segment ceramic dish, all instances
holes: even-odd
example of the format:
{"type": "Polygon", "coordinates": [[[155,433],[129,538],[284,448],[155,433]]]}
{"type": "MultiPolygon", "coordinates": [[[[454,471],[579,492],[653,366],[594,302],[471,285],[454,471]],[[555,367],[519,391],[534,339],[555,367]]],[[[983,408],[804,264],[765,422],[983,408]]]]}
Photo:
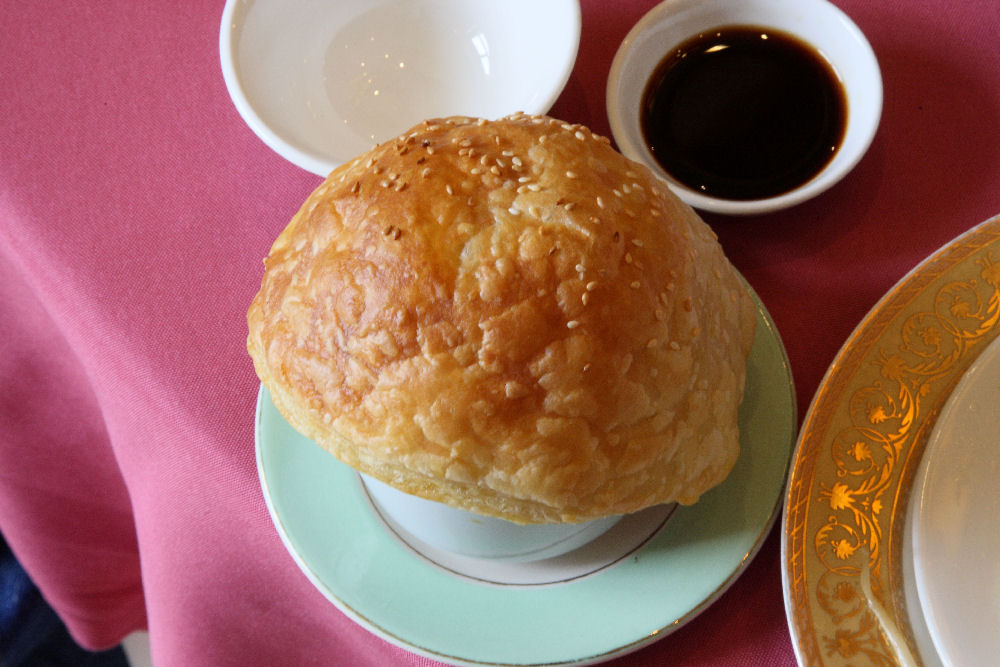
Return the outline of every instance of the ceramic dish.
{"type": "Polygon", "coordinates": [[[262,490],[277,529],[290,554],[309,580],[339,609],[372,632],[415,653],[456,664],[493,665],[587,665],[633,651],[680,628],[722,594],[747,566],[767,535],[779,508],[795,433],[796,410],[791,376],[781,339],[759,300],[759,328],[749,363],[746,396],[739,414],[743,452],[728,479],[689,508],[657,508],[625,518],[605,535],[626,529],[624,545],[597,540],[583,549],[555,559],[520,564],[442,557],[384,523],[364,492],[358,475],[293,430],[275,409],[265,388],[259,394],[256,423],[256,446],[262,490]]]}
{"type": "Polygon", "coordinates": [[[996,416],[1000,400],[1000,339],[994,339],[963,376],[938,419],[917,474],[912,501],[912,538],[914,575],[919,604],[935,648],[945,664],[960,665],[989,664],[1000,654],[1000,536],[1000,423],[996,416]]]}
{"type": "Polygon", "coordinates": [[[581,33],[579,0],[509,0],[503,3],[446,0],[226,0],[220,26],[220,57],[225,83],[236,108],[250,128],[272,149],[298,166],[323,177],[340,164],[428,118],[461,114],[494,119],[518,111],[544,114],[559,95],[572,70],[581,33]]]}
{"type": "Polygon", "coordinates": [[[886,294],[859,325],[838,354],[820,386],[801,429],[788,486],[782,538],[784,594],[789,624],[799,663],[804,665],[903,664],[941,664],[930,638],[913,576],[912,524],[920,521],[912,494],[926,448],[942,410],[965,373],[1000,332],[1000,216],[979,224],[926,259],[886,294]]]}
{"type": "Polygon", "coordinates": [[[648,166],[663,179],[677,195],[695,208],[732,215],[756,215],[793,206],[821,193],[843,178],[865,154],[876,132],[881,116],[883,91],[879,63],[865,36],[846,14],[826,0],[664,0],[647,13],[633,28],[623,41],[612,63],[607,84],[606,105],[613,136],[623,154],[648,166]],[[662,168],[648,147],[640,122],[643,96],[651,75],[670,50],[697,35],[722,26],[759,26],[793,35],[811,46],[829,62],[842,85],[848,108],[845,136],[831,161],[814,177],[789,192],[761,199],[739,200],[715,197],[678,182],[662,168]]]}

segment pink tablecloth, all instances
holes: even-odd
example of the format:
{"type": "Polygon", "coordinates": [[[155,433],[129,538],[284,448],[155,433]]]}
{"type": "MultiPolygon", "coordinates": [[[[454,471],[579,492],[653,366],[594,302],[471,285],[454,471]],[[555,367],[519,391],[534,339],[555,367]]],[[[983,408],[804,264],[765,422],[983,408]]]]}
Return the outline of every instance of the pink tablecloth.
{"type": "MultiPolygon", "coordinates": [[[[108,1],[99,3],[5,2],[0,10],[0,516],[0,530],[80,643],[93,648],[111,645],[136,628],[148,627],[157,665],[297,664],[426,665],[431,663],[378,639],[346,618],[311,586],[285,551],[268,516],[256,475],[252,434],[256,379],[244,348],[246,307],[258,284],[268,245],[319,179],[285,162],[262,144],[241,121],[224,89],[216,47],[222,2],[177,3],[108,1]]],[[[885,86],[884,122],[869,154],[841,185],[797,209],[751,220],[707,216],[733,260],[760,294],[784,336],[796,380],[801,414],[842,342],[880,295],[930,251],[1000,210],[1000,4],[987,0],[835,0],[866,32],[882,64],[885,86]]],[[[618,662],[623,665],[781,665],[795,662],[780,589],[779,531],[775,529],[744,576],[714,605],[678,632],[618,662]]],[[[552,114],[609,133],[602,92],[610,61],[623,35],[654,2],[586,0],[577,68],[552,114]]]]}

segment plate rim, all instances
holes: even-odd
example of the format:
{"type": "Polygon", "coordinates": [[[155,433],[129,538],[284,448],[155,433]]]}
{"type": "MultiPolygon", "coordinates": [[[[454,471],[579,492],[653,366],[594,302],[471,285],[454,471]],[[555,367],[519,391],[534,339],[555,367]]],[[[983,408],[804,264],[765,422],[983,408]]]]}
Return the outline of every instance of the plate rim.
{"type": "MultiPolygon", "coordinates": [[[[786,489],[781,535],[781,574],[787,622],[797,660],[800,665],[826,665],[834,661],[824,659],[811,610],[811,595],[806,582],[817,574],[803,562],[809,540],[808,525],[817,512],[810,513],[819,496],[816,486],[816,464],[819,456],[830,454],[829,434],[834,420],[828,408],[840,409],[847,398],[861,366],[892,326],[900,324],[905,317],[917,314],[911,310],[915,301],[933,287],[973,263],[1000,243],[1000,214],[979,223],[946,242],[924,258],[884,293],[860,321],[841,346],[820,382],[802,422],[794,450],[786,489]]],[[[914,445],[906,450],[898,479],[892,488],[894,505],[900,507],[898,515],[889,517],[888,543],[894,553],[902,552],[909,496],[922,452],[941,407],[950,395],[965,369],[1000,332],[1000,324],[995,324],[983,337],[983,342],[957,360],[951,372],[944,375],[943,387],[925,412],[915,432],[914,445]]],[[[883,655],[888,657],[893,650],[913,656],[922,643],[915,635],[902,598],[903,565],[899,557],[888,563],[881,554],[874,566],[886,566],[887,574],[881,578],[871,571],[876,589],[889,592],[875,595],[869,607],[876,619],[882,613],[882,622],[874,630],[879,633],[883,655]],[[898,586],[883,587],[881,579],[887,579],[898,586]]],[[[846,580],[860,590],[868,587],[862,585],[862,567],[846,580]]],[[[848,637],[834,633],[834,640],[848,637]]]]}
{"type": "MultiPolygon", "coordinates": [[[[748,283],[746,287],[756,303],[758,316],[758,335],[762,335],[766,354],[776,357],[766,370],[768,379],[784,378],[775,391],[781,394],[782,405],[775,409],[787,423],[787,432],[779,432],[784,424],[775,429],[773,440],[781,442],[782,459],[780,481],[773,490],[774,498],[761,525],[754,524],[755,533],[749,547],[741,550],[735,566],[721,574],[716,586],[675,618],[652,631],[631,641],[614,645],[601,652],[553,661],[549,659],[512,663],[452,654],[411,641],[392,632],[339,598],[300,552],[276,505],[267,472],[262,443],[262,425],[263,401],[267,395],[264,385],[259,387],[255,418],[255,451],[261,488],[269,514],[283,544],[299,568],[316,588],[345,615],[377,636],[415,654],[452,664],[477,666],[519,664],[546,665],[589,665],[625,655],[644,647],[679,629],[695,618],[724,594],[749,566],[776,523],[783,503],[786,479],[790,468],[797,430],[797,413],[795,388],[787,353],[776,326],[765,307],[748,283]]],[[[616,576],[617,566],[613,566],[586,578],[584,582],[616,576]]],[[[639,555],[663,535],[658,535],[637,550],[639,555]]],[[[482,584],[466,582],[467,586],[483,588],[482,584]]],[[[409,558],[420,560],[415,554],[407,553],[409,558]]],[[[771,441],[772,434],[759,438],[771,441]]],[[[386,534],[387,541],[394,539],[386,534]]]]}

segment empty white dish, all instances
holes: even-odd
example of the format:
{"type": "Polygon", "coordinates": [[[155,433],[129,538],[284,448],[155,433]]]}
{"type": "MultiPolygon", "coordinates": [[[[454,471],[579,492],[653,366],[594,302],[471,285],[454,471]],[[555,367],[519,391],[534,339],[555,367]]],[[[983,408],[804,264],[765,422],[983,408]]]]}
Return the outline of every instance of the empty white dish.
{"type": "Polygon", "coordinates": [[[501,2],[477,0],[227,0],[220,28],[220,54],[224,79],[233,102],[246,123],[268,146],[298,166],[321,176],[379,142],[396,136],[426,118],[454,115],[496,118],[518,111],[533,114],[546,112],[561,92],[574,66],[580,35],[579,0],[512,0],[501,2]]]}

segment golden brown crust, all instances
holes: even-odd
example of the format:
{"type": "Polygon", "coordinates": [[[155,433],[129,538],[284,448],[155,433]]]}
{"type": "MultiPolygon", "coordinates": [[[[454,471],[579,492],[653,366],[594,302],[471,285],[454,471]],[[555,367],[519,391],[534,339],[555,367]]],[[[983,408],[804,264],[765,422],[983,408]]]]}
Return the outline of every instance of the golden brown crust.
{"type": "Polygon", "coordinates": [[[514,116],[497,121],[454,118],[429,121],[340,167],[312,194],[272,246],[261,288],[248,311],[248,347],[258,374],[288,422],[344,462],[405,491],[473,511],[524,523],[579,521],[673,501],[690,503],[727,476],[738,454],[737,412],[756,321],[754,304],[707,226],[643,167],[624,158],[586,128],[543,117],[514,116]]]}

